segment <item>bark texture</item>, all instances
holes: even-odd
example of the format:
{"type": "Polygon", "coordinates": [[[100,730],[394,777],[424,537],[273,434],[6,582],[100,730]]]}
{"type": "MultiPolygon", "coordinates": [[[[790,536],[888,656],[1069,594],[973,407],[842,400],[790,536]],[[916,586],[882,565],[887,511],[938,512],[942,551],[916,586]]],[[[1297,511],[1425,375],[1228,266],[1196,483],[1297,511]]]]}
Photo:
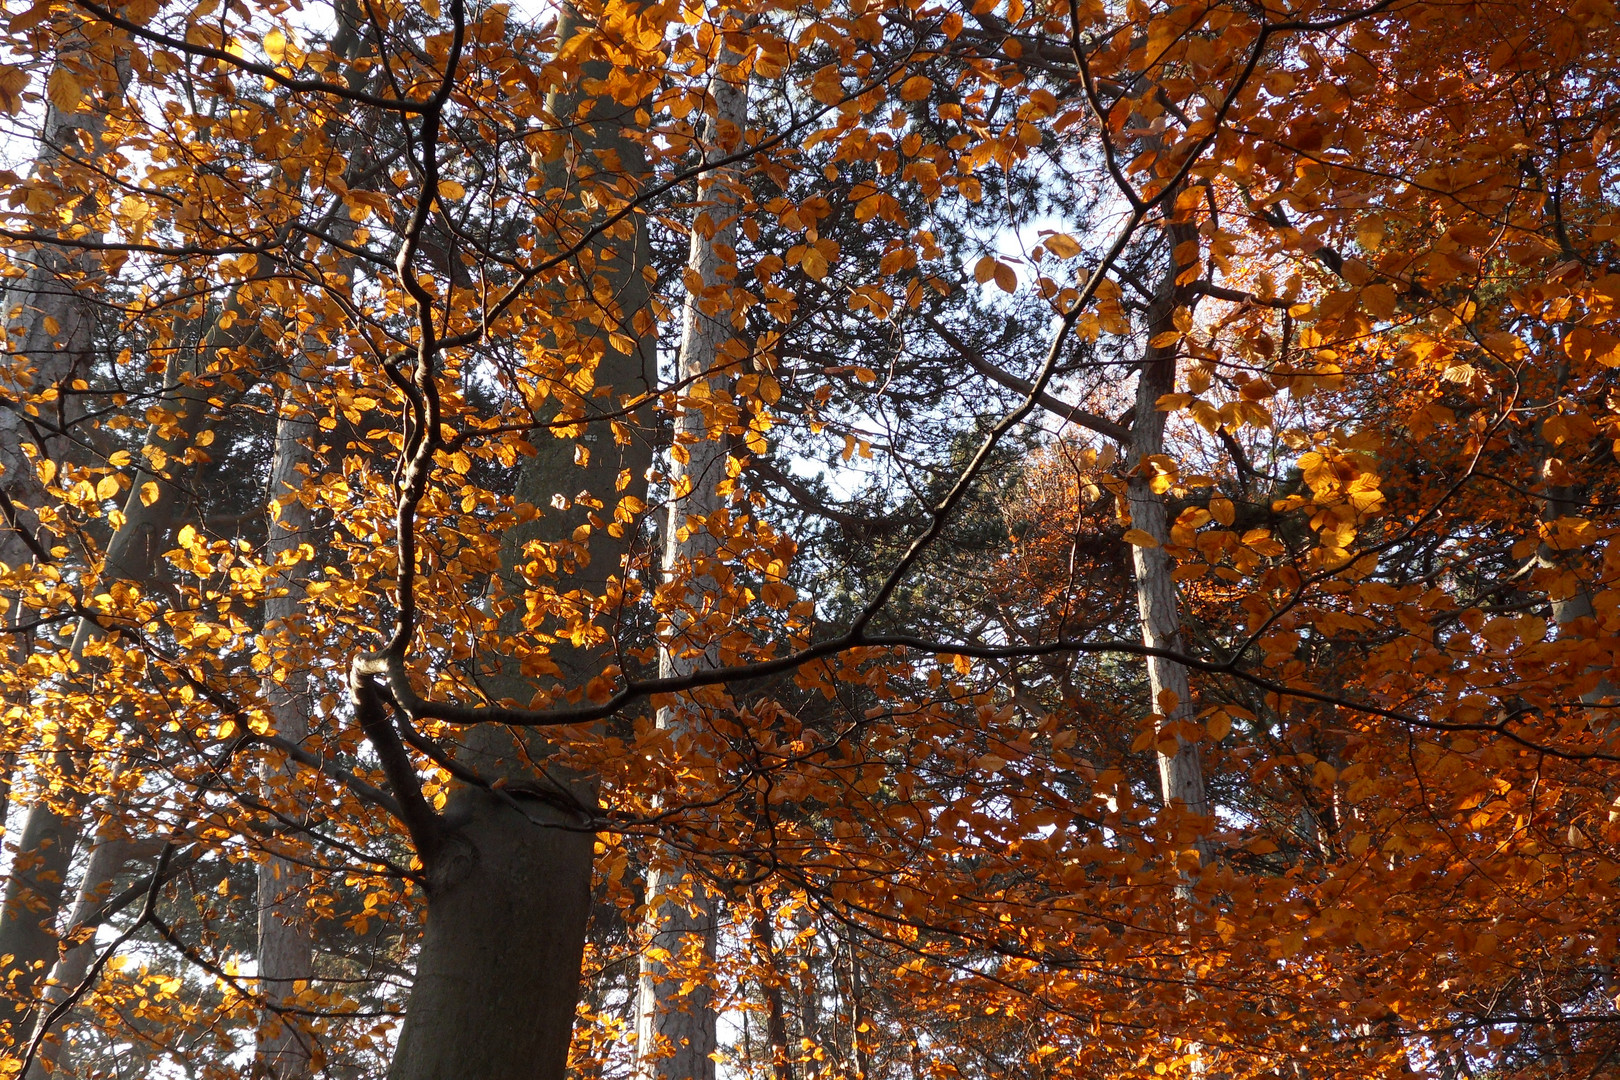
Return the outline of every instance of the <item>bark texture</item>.
{"type": "MultiPolygon", "coordinates": [[[[503,786],[494,791],[466,783],[452,790],[443,813],[441,850],[430,857],[426,925],[417,971],[388,1080],[564,1080],[589,916],[594,857],[595,782],[547,764],[552,752],[544,737],[482,727],[469,732],[458,760],[503,786]]],[[[573,443],[540,430],[533,437],[537,452],[520,471],[516,495],[543,515],[505,535],[502,580],[516,607],[506,620],[509,631],[521,634],[530,543],[568,540],[589,515],[573,496],[583,489],[603,500],[644,493],[650,456],[644,441],[618,444],[605,421],[587,422],[588,461],[578,465],[573,443]],[[574,502],[569,510],[554,510],[556,495],[574,502]],[[622,494],[616,486],[622,471],[631,478],[622,494]]],[[[604,412],[617,409],[618,400],[650,391],[656,376],[652,342],[634,331],[634,316],[648,305],[646,232],[638,217],[633,237],[603,239],[592,251],[600,287],[589,292],[612,299],[613,332],[631,341],[630,349],[615,348],[606,328],[579,328],[603,339],[594,382],[612,389],[612,397],[593,399],[604,412]]],[[[626,107],[598,97],[579,125],[568,127],[575,145],[554,168],[582,167],[636,181],[643,171],[641,148],[625,136],[626,107]]],[[[566,586],[601,596],[622,568],[634,534],[613,538],[606,529],[593,528],[566,586]]],[[[560,692],[576,694],[609,663],[612,645],[554,649],[550,658],[561,671],[560,692]]],[[[485,683],[491,697],[527,705],[545,686],[513,661],[485,683]]],[[[558,96],[550,111],[565,120],[575,115],[582,98],[558,96]]],[[[547,190],[572,200],[570,178],[558,172],[545,177],[547,190]]],[[[579,24],[571,8],[559,22],[558,39],[567,42],[579,24]]],[[[604,63],[585,64],[582,83],[605,77],[604,63]]],[[[631,429],[640,428],[643,418],[630,416],[631,429]]]]}
{"type": "MultiPolygon", "coordinates": [[[[1152,536],[1154,546],[1132,545],[1132,560],[1143,643],[1152,648],[1181,652],[1185,646],[1172,566],[1163,546],[1169,542],[1169,520],[1162,493],[1153,491],[1154,470],[1150,458],[1163,453],[1167,414],[1158,408],[1158,398],[1175,390],[1177,347],[1149,345],[1141,362],[1128,453],[1129,477],[1128,495],[1132,526],[1152,536]]],[[[1198,745],[1177,732],[1174,753],[1157,753],[1163,803],[1168,807],[1180,804],[1189,813],[1207,817],[1210,813],[1198,745]]],[[[1194,714],[1187,666],[1169,657],[1149,656],[1146,663],[1154,712],[1164,715],[1161,730],[1193,722],[1194,714]],[[1166,709],[1167,692],[1176,696],[1174,705],[1166,709]]],[[[1175,281],[1181,269],[1173,258],[1157,290],[1147,329],[1150,339],[1175,328],[1171,317],[1177,307],[1186,307],[1189,299],[1175,281]]],[[[1173,246],[1192,238],[1191,227],[1171,225],[1166,231],[1173,246]]]]}
{"type": "MultiPolygon", "coordinates": [[[[35,546],[49,548],[50,538],[38,535],[33,507],[44,499],[35,461],[75,459],[72,425],[79,415],[76,395],[58,393],[48,402],[45,395],[87,370],[93,358],[96,323],[91,287],[104,277],[99,255],[40,246],[30,255],[24,275],[2,294],[6,349],[0,359],[0,539],[0,563],[16,568],[35,556],[35,546]],[[35,401],[39,416],[29,417],[22,403],[35,401]]],[[[23,1037],[37,982],[55,955],[54,926],[63,903],[67,871],[79,837],[80,824],[35,811],[23,824],[0,915],[0,958],[11,957],[0,970],[0,1028],[8,1028],[14,1041],[23,1037]]],[[[70,115],[48,103],[31,180],[66,203],[71,192],[81,199],[74,216],[88,219],[95,211],[94,200],[71,175],[75,159],[99,157],[104,150],[105,101],[70,115]]],[[[8,804],[14,758],[7,754],[5,781],[8,804]]],[[[11,618],[21,616],[21,605],[11,604],[11,618]]],[[[68,48],[58,64],[76,55],[68,48]]]]}
{"type": "MultiPolygon", "coordinates": [[[[726,291],[735,272],[722,253],[734,251],[737,237],[734,169],[718,168],[701,178],[690,241],[678,382],[687,388],[685,402],[675,421],[670,500],[662,562],[664,573],[681,586],[683,612],[673,618],[660,659],[660,674],[669,678],[719,663],[710,617],[717,601],[716,579],[703,566],[717,555],[720,542],[708,526],[726,502],[719,487],[727,478],[728,446],[722,421],[712,431],[710,402],[729,401],[726,385],[738,360],[726,291]]],[[[638,981],[636,1075],[641,1080],[713,1080],[717,1042],[712,989],[687,974],[714,955],[718,913],[716,898],[673,851],[663,850],[656,859],[647,877],[649,949],[642,957],[638,981]]],[[[706,158],[713,163],[735,150],[747,120],[746,74],[737,69],[742,57],[722,49],[712,88],[713,103],[707,119],[706,158]]],[[[678,738],[697,720],[688,704],[658,709],[656,724],[678,738]]]]}
{"type": "MultiPolygon", "coordinates": [[[[270,1006],[261,1018],[256,1065],[261,1075],[278,1080],[302,1080],[312,1074],[313,1043],[294,1017],[276,1010],[293,1006],[301,984],[307,984],[314,972],[314,943],[305,911],[310,881],[310,872],[289,859],[273,856],[257,867],[257,957],[260,992],[270,1006]]],[[[273,509],[266,550],[267,561],[291,560],[273,579],[264,607],[266,632],[289,627],[298,619],[308,575],[307,560],[298,558],[300,546],[312,542],[312,514],[298,497],[313,461],[309,441],[316,429],[298,401],[305,381],[294,376],[283,395],[276,431],[269,490],[273,509]]],[[[309,673],[295,662],[278,677],[274,671],[264,678],[265,701],[277,734],[290,742],[301,743],[309,736],[309,673]]],[[[295,771],[284,762],[268,758],[260,766],[261,781],[270,789],[293,782],[295,771]]]]}
{"type": "MultiPolygon", "coordinates": [[[[39,1023],[43,1025],[45,1015],[82,983],[97,953],[96,932],[100,924],[96,914],[112,894],[117,879],[132,862],[155,856],[162,845],[157,842],[134,840],[114,834],[98,836],[88,861],[68,923],[70,934],[62,943],[63,953],[51,973],[51,981],[43,995],[39,1023]]],[[[54,1074],[60,1065],[66,1045],[64,1036],[44,1041],[28,1076],[32,1078],[54,1074]]]]}

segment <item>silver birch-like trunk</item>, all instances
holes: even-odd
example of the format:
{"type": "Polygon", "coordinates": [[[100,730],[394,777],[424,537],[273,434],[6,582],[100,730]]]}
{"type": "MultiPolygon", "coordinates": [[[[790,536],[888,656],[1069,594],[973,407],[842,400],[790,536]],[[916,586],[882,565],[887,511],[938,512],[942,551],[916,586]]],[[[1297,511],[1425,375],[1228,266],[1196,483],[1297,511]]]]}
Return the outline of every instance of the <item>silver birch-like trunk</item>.
{"type": "MultiPolygon", "coordinates": [[[[716,556],[719,544],[707,523],[725,503],[718,486],[727,478],[728,445],[723,431],[712,431],[703,404],[712,398],[728,401],[729,370],[735,359],[726,348],[734,339],[723,252],[734,251],[737,236],[735,170],[719,168],[701,178],[690,240],[682,342],[676,374],[687,399],[675,419],[670,498],[662,564],[666,575],[687,577],[680,611],[674,615],[660,658],[660,676],[678,676],[718,664],[717,650],[705,618],[715,606],[717,583],[701,566],[716,556]]],[[[658,853],[647,880],[649,947],[641,959],[638,987],[635,1077],[639,1080],[714,1080],[717,1041],[712,989],[687,973],[714,957],[718,913],[716,899],[670,849],[658,853]]],[[[712,162],[735,150],[747,120],[747,76],[736,71],[741,57],[722,49],[712,86],[714,102],[707,119],[706,156],[712,162]]],[[[675,741],[692,726],[690,705],[660,707],[655,722],[675,741]]]]}
{"type": "MultiPolygon", "coordinates": [[[[314,973],[314,941],[305,911],[311,880],[307,869],[288,859],[273,855],[257,867],[257,955],[259,991],[271,1006],[289,1007],[314,973]]],[[[296,375],[290,377],[279,408],[270,481],[272,519],[266,543],[266,561],[278,564],[310,540],[312,525],[311,511],[299,498],[313,460],[310,444],[317,427],[298,398],[306,382],[296,375]]],[[[294,1018],[267,1008],[260,1021],[256,1064],[268,1080],[304,1080],[311,1075],[313,1046],[294,1018]]],[[[295,658],[280,672],[273,667],[263,678],[263,691],[275,732],[285,740],[301,744],[308,735],[310,710],[309,674],[295,658]]],[[[291,626],[299,617],[308,576],[308,560],[299,560],[276,571],[264,606],[266,639],[291,626]]],[[[260,780],[268,789],[293,783],[295,770],[285,762],[266,758],[260,765],[260,780]]]]}
{"type": "MultiPolygon", "coordinates": [[[[1128,498],[1132,526],[1152,536],[1154,545],[1132,545],[1132,563],[1143,644],[1152,648],[1182,653],[1185,645],[1170,557],[1164,549],[1170,538],[1168,515],[1163,495],[1154,491],[1147,459],[1163,452],[1167,415],[1156,402],[1175,387],[1177,345],[1149,345],[1141,361],[1128,451],[1128,498]]],[[[1179,805],[1188,813],[1207,818],[1210,813],[1198,744],[1177,731],[1173,753],[1156,750],[1162,800],[1167,808],[1179,805]]],[[[1153,712],[1163,716],[1159,733],[1176,725],[1193,723],[1194,715],[1187,665],[1169,657],[1149,656],[1146,660],[1153,712]],[[1164,708],[1168,693],[1176,695],[1173,707],[1164,708]]],[[[1176,307],[1185,299],[1175,280],[1180,270],[1173,258],[1157,290],[1146,333],[1151,338],[1175,328],[1172,319],[1176,307]]],[[[1167,227],[1169,242],[1176,245],[1192,237],[1189,225],[1167,227]]],[[[1200,838],[1196,846],[1207,859],[1207,844],[1200,838]]]]}

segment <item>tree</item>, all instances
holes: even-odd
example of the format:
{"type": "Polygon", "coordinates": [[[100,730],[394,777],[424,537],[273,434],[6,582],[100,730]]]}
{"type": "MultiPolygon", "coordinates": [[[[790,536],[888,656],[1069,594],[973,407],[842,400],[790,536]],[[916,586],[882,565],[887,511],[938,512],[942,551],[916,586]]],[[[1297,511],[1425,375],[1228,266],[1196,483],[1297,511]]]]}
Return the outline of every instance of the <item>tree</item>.
{"type": "MultiPolygon", "coordinates": [[[[747,75],[742,56],[724,46],[723,27],[710,68],[714,103],[706,120],[702,149],[705,160],[721,167],[701,177],[684,283],[687,293],[676,376],[685,401],[673,427],[668,521],[664,524],[662,567],[673,587],[689,593],[677,605],[694,613],[669,628],[658,666],[661,677],[673,678],[718,665],[718,638],[725,631],[717,573],[726,489],[737,486],[729,472],[724,429],[729,426],[730,373],[748,360],[733,334],[731,292],[738,231],[734,172],[724,162],[744,144],[747,119],[747,75]]],[[[712,992],[701,984],[714,957],[718,914],[716,896],[673,855],[668,865],[649,867],[647,897],[652,946],[643,956],[638,990],[637,1071],[642,1077],[713,1079],[717,1035],[712,992]],[[674,977],[684,961],[696,969],[695,976],[674,977]]],[[[666,706],[658,711],[656,725],[678,742],[693,726],[681,706],[666,706]]]]}
{"type": "Polygon", "coordinates": [[[95,1075],[184,1066],[222,1076],[250,1038],[270,1075],[488,1076],[706,1074],[711,1066],[788,1076],[1215,1075],[1597,1075],[1613,1061],[1616,844],[1614,397],[1614,10],[1590,0],[1560,10],[1431,2],[690,5],[580,2],[549,21],[466,0],[346,9],[327,24],[287,7],[42,2],[10,13],[0,109],[47,134],[33,176],[4,175],[13,296],[4,402],[7,749],[30,820],[15,840],[1,931],[10,1053],[95,1075]],[[211,484],[258,472],[242,525],[225,527],[211,484]],[[631,1064],[609,1037],[634,1019],[644,1031],[631,1064]],[[741,1018],[738,1047],[712,1033],[719,1012],[741,1018]]]}

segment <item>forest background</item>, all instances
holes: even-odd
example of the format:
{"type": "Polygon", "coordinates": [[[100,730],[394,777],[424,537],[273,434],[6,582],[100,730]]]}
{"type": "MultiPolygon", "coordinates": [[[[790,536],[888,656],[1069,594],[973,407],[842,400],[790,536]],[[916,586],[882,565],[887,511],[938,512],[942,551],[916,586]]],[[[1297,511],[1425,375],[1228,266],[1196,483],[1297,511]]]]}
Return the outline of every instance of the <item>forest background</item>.
{"type": "Polygon", "coordinates": [[[1605,1077],[1620,1069],[1620,733],[1611,678],[1620,623],[1618,15],[1612,2],[1073,0],[582,0],[553,11],[461,0],[3,1],[0,112],[19,162],[1,173],[6,337],[0,371],[0,615],[5,894],[0,917],[0,1068],[9,1076],[1000,1080],[1004,1077],[1605,1077]]]}

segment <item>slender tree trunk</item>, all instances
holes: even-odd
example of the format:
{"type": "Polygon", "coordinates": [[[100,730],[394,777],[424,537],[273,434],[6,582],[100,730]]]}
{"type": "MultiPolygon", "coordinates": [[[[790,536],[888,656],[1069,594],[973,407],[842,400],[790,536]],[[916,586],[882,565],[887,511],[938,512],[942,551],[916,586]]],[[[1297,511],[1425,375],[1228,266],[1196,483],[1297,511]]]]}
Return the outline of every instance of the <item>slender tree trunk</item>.
{"type": "MultiPolygon", "coordinates": [[[[1606,588],[1609,583],[1582,579],[1595,572],[1601,575],[1601,567],[1573,552],[1557,550],[1552,544],[1544,542],[1538,547],[1536,565],[1554,578],[1548,592],[1548,600],[1559,636],[1566,637],[1586,632],[1586,621],[1594,616],[1592,597],[1595,590],[1606,588]],[[1585,566],[1576,565],[1584,560],[1585,566]]],[[[1587,512],[1585,491],[1572,486],[1551,485],[1543,496],[1542,520],[1550,524],[1562,517],[1579,517],[1587,512]]],[[[1580,696],[1581,703],[1589,707],[1590,723],[1600,734],[1613,723],[1612,710],[1597,708],[1606,703],[1613,703],[1617,695],[1616,686],[1607,675],[1608,667],[1593,668],[1606,673],[1580,696]]],[[[1553,457],[1549,454],[1547,460],[1550,466],[1553,457]]]]}
{"type": "MultiPolygon", "coordinates": [[[[1141,362],[1128,453],[1128,496],[1132,526],[1147,533],[1154,543],[1132,546],[1132,560],[1143,644],[1179,654],[1186,648],[1170,558],[1164,549],[1170,538],[1168,514],[1162,492],[1154,491],[1151,457],[1163,453],[1167,414],[1158,407],[1160,397],[1175,390],[1177,344],[1154,346],[1151,341],[1174,330],[1175,310],[1192,306],[1189,292],[1176,281],[1184,268],[1173,254],[1157,290],[1147,322],[1148,347],[1141,362]]],[[[1156,753],[1163,804],[1207,822],[1211,815],[1198,743],[1183,728],[1196,722],[1187,665],[1169,657],[1151,655],[1146,659],[1152,712],[1161,716],[1156,734],[1156,753]],[[1173,731],[1173,753],[1163,749],[1173,731]]],[[[1172,250],[1197,235],[1189,224],[1170,224],[1165,230],[1172,250]]],[[[1175,890],[1179,907],[1192,903],[1195,877],[1183,871],[1175,890]]],[[[1205,1075],[1205,1049],[1195,1041],[1190,1047],[1190,1073],[1195,1078],[1205,1075]]],[[[1207,836],[1202,826],[1190,840],[1204,864],[1212,857],[1207,836]]],[[[1177,917],[1178,928],[1185,931],[1189,925],[1185,909],[1177,917]]],[[[1196,999],[1197,991],[1189,987],[1188,1000],[1196,999]]]]}
{"type": "MultiPolygon", "coordinates": [[[[77,394],[58,394],[32,421],[19,405],[87,373],[93,359],[95,320],[91,286],[105,277],[99,256],[90,251],[64,251],[41,245],[26,257],[27,269],[20,281],[3,292],[6,353],[0,361],[0,492],[4,497],[4,520],[0,522],[0,562],[14,569],[34,557],[34,544],[48,548],[51,539],[35,535],[37,521],[30,509],[45,498],[28,446],[40,462],[74,458],[66,431],[78,417],[77,394]]],[[[66,875],[81,825],[34,812],[23,826],[0,914],[0,958],[11,957],[0,969],[0,1025],[9,1025],[13,1040],[22,1034],[35,985],[54,954],[54,928],[63,900],[66,875]]],[[[82,111],[69,115],[48,103],[32,179],[41,186],[81,197],[74,216],[87,219],[95,212],[94,197],[70,176],[65,150],[76,156],[98,157],[104,151],[105,105],[88,103],[82,111]]],[[[7,806],[19,747],[6,747],[4,786],[7,806]]],[[[8,650],[13,663],[20,662],[27,641],[12,638],[8,650]]],[[[10,622],[21,614],[16,598],[10,598],[10,622]]]]}
{"type": "MultiPolygon", "coordinates": [[[[467,784],[453,789],[443,813],[444,849],[429,861],[426,926],[404,1024],[388,1076],[394,1080],[564,1080],[578,995],[594,864],[595,781],[544,765],[551,752],[543,737],[514,735],[485,726],[468,733],[460,759],[502,785],[498,792],[467,784]]],[[[605,501],[617,498],[621,470],[630,480],[622,494],[642,496],[650,457],[644,443],[618,444],[605,422],[586,420],[589,460],[578,464],[574,444],[541,430],[533,437],[538,453],[526,461],[518,479],[517,498],[538,508],[543,516],[506,534],[502,578],[517,610],[506,619],[510,630],[521,632],[527,545],[536,541],[567,541],[588,518],[587,507],[553,510],[553,496],[571,497],[582,488],[605,501]]],[[[652,342],[635,331],[635,318],[649,303],[643,269],[649,254],[639,215],[633,237],[605,237],[593,252],[598,284],[586,294],[611,297],[616,308],[613,332],[581,324],[578,331],[602,338],[594,382],[621,398],[649,391],[656,376],[652,342]]],[[[643,169],[640,147],[624,135],[625,107],[599,96],[579,126],[569,125],[582,99],[560,96],[550,105],[577,142],[557,168],[572,164],[637,181],[643,169]]],[[[585,557],[567,585],[599,596],[606,592],[634,538],[591,527],[585,557]]],[[[610,661],[607,647],[580,646],[551,652],[565,687],[576,693],[610,661]]],[[[541,686],[512,661],[486,683],[493,696],[528,704],[541,686]]],[[[557,37],[566,43],[576,30],[576,13],[565,9],[557,37]]],[[[604,79],[608,68],[595,60],[584,67],[582,82],[604,79]]],[[[547,191],[573,190],[561,174],[546,177],[547,191]]]]}
{"type": "Polygon", "coordinates": [[[852,933],[849,940],[850,1018],[851,1051],[854,1068],[854,1080],[867,1080],[871,1073],[870,1050],[865,1037],[867,1024],[863,981],[857,943],[852,933]]]}
{"type": "MultiPolygon", "coordinates": [[[[260,992],[269,1006],[260,1017],[255,1067],[267,1080],[310,1080],[318,1063],[314,1040],[293,1014],[277,1011],[294,1006],[298,995],[314,976],[315,938],[307,901],[312,881],[309,870],[290,859],[274,855],[257,867],[257,960],[260,992]]],[[[318,553],[312,514],[300,495],[315,465],[313,447],[320,431],[302,403],[319,373],[313,364],[301,371],[296,357],[279,405],[269,488],[271,521],[266,544],[266,559],[282,566],[274,576],[264,610],[267,640],[300,641],[296,629],[315,561],[298,553],[305,544],[318,553]]],[[[295,658],[286,668],[268,670],[261,686],[277,733],[292,743],[307,740],[313,704],[308,670],[295,658]]],[[[353,0],[338,0],[334,7],[339,23],[332,45],[333,53],[354,62],[365,48],[364,16],[353,0]]],[[[374,156],[358,142],[354,129],[343,131],[334,125],[328,132],[347,153],[345,183],[357,182],[374,156]]],[[[260,780],[270,789],[295,783],[296,768],[268,756],[260,764],[260,780]]],[[[336,275],[326,289],[350,295],[359,266],[351,255],[339,255],[336,275]]],[[[339,213],[328,228],[338,242],[352,242],[355,224],[348,214],[339,213]]],[[[328,348],[317,333],[305,333],[303,356],[321,356],[328,348]]],[[[357,65],[348,70],[349,86],[360,90],[366,78],[357,65]]],[[[296,802],[292,814],[303,817],[308,807],[296,802]]]]}
{"type": "MultiPolygon", "coordinates": [[[[682,346],[676,375],[688,395],[675,423],[670,502],[663,557],[663,570],[672,581],[683,582],[682,611],[673,616],[660,663],[661,676],[677,676],[718,663],[713,623],[718,599],[716,579],[704,566],[719,550],[710,522],[725,504],[718,486],[727,479],[728,445],[723,430],[710,431],[709,400],[729,398],[727,371],[737,362],[723,253],[734,250],[736,239],[734,170],[718,169],[702,178],[690,242],[682,346]]],[[[641,957],[635,1075],[642,1080],[712,1080],[717,1042],[713,995],[699,971],[713,957],[718,916],[716,898],[671,850],[659,851],[647,879],[649,950],[641,957]]],[[[736,70],[741,58],[722,49],[716,74],[706,137],[708,160],[715,161],[736,149],[746,120],[746,75],[736,70]]],[[[689,706],[659,708],[655,722],[675,738],[691,729],[689,706]]]]}
{"type": "Polygon", "coordinates": [[[770,912],[765,902],[761,900],[756,903],[752,926],[752,937],[756,960],[762,971],[760,982],[767,1009],[767,1037],[771,1054],[771,1080],[793,1080],[793,1075],[781,984],[781,973],[774,941],[774,927],[770,912]]]}
{"type": "MultiPolygon", "coordinates": [[[[38,461],[74,459],[71,427],[81,416],[80,395],[62,392],[47,400],[43,393],[67,386],[73,378],[89,377],[95,354],[96,306],[91,299],[107,277],[99,252],[53,248],[42,244],[22,258],[26,268],[22,278],[3,289],[4,353],[0,361],[0,459],[0,484],[10,504],[0,525],[0,561],[14,568],[33,556],[22,534],[37,526],[30,508],[44,496],[34,461],[24,448],[31,446],[38,461]],[[35,420],[13,404],[34,401],[40,414],[35,420]]],[[[96,159],[105,152],[106,102],[86,102],[83,109],[70,115],[48,103],[31,182],[53,193],[64,203],[77,196],[74,217],[82,222],[97,213],[96,198],[72,172],[74,159],[96,159]]],[[[92,231],[86,239],[99,242],[102,234],[92,231]]]]}
{"type": "Polygon", "coordinates": [[[816,976],[814,939],[811,938],[800,962],[799,1024],[801,1037],[810,1044],[809,1051],[803,1061],[803,1080],[819,1080],[822,1070],[816,1055],[823,1041],[821,1035],[819,984],[816,976]]]}
{"type": "MultiPolygon", "coordinates": [[[[308,573],[308,559],[299,557],[300,546],[311,542],[312,515],[299,496],[313,462],[310,441],[317,429],[299,399],[306,384],[301,376],[293,375],[283,393],[276,431],[270,483],[272,521],[266,545],[266,560],[282,566],[272,580],[264,608],[266,641],[298,639],[292,628],[300,616],[308,573]]],[[[291,1006],[314,972],[314,945],[306,910],[310,881],[309,871],[289,859],[273,855],[257,868],[259,991],[270,1005],[291,1006]]],[[[303,1080],[311,1075],[313,1043],[294,1019],[269,1008],[261,1018],[256,1063],[260,1074],[274,1080],[303,1080]]],[[[282,670],[272,667],[263,680],[265,699],[277,734],[292,743],[302,743],[309,733],[309,673],[295,657],[282,670]]],[[[259,770],[270,801],[280,801],[273,789],[294,783],[295,769],[266,757],[259,770]]]]}
{"type": "MultiPolygon", "coordinates": [[[[7,881],[0,917],[0,958],[9,956],[4,971],[6,994],[0,1005],[0,1023],[8,1026],[14,1043],[31,1027],[27,1020],[36,1002],[37,987],[57,952],[57,921],[70,862],[86,823],[83,808],[40,801],[32,808],[20,838],[17,860],[7,881]]],[[[165,472],[153,472],[138,466],[122,509],[123,518],[106,549],[99,581],[147,581],[175,523],[182,494],[165,472]],[[143,496],[143,485],[155,481],[158,495],[149,502],[143,496]]],[[[175,418],[174,424],[150,429],[145,444],[171,462],[181,460],[212,411],[206,390],[181,374],[201,375],[222,350],[241,345],[242,329],[232,333],[215,327],[190,358],[177,351],[170,363],[160,407],[175,418]]],[[[92,620],[79,622],[70,648],[86,693],[95,671],[85,658],[85,647],[104,632],[92,620]]],[[[54,762],[55,771],[70,784],[82,768],[64,753],[54,762]]]]}
{"type": "MultiPolygon", "coordinates": [[[[1163,494],[1153,490],[1154,472],[1148,459],[1163,453],[1167,414],[1158,408],[1158,398],[1175,390],[1177,345],[1149,345],[1141,363],[1128,451],[1129,478],[1128,497],[1132,526],[1150,535],[1155,544],[1132,546],[1133,568],[1143,643],[1152,648],[1181,652],[1185,646],[1172,567],[1164,547],[1169,541],[1169,522],[1163,494]]],[[[1188,813],[1207,818],[1210,813],[1198,745],[1177,729],[1174,752],[1157,751],[1163,803],[1168,807],[1180,804],[1188,813]]],[[[1173,658],[1149,656],[1146,663],[1154,712],[1165,717],[1160,724],[1161,744],[1165,730],[1194,722],[1194,713],[1187,667],[1173,658]]],[[[1158,288],[1146,331],[1150,338],[1174,330],[1173,317],[1176,308],[1188,304],[1186,290],[1175,283],[1181,268],[1173,258],[1158,288]]],[[[1173,246],[1193,237],[1191,226],[1173,225],[1166,229],[1173,246]]],[[[1207,857],[1206,845],[1200,837],[1197,847],[1207,857]]]]}

